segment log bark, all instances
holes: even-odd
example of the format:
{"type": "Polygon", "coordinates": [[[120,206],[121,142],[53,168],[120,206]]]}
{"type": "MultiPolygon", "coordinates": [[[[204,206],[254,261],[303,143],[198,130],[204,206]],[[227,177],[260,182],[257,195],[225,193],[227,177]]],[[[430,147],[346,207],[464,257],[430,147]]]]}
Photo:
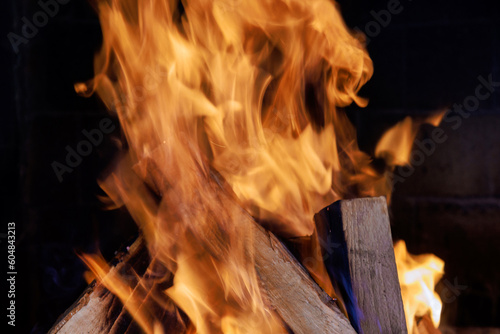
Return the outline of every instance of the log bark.
{"type": "Polygon", "coordinates": [[[317,232],[324,262],[330,276],[338,285],[353,327],[360,333],[370,334],[375,333],[407,333],[405,318],[396,266],[386,201],[384,197],[338,201],[318,213],[315,218],[317,232]]]}
{"type": "MultiPolygon", "coordinates": [[[[256,268],[265,294],[274,310],[278,313],[288,327],[296,334],[324,333],[326,334],[355,333],[347,318],[343,315],[333,300],[319,287],[282,243],[272,234],[253,222],[254,230],[254,243],[256,268]]],[[[50,334],[75,333],[120,333],[127,332],[131,321],[121,313],[116,311],[117,300],[100,284],[94,282],[81,297],[57,322],[49,332],[50,334]],[[121,330],[116,329],[118,320],[125,323],[118,326],[121,330]]],[[[129,255],[113,270],[117,270],[131,259],[142,256],[138,252],[146,252],[140,240],[131,247],[129,255]]]]}

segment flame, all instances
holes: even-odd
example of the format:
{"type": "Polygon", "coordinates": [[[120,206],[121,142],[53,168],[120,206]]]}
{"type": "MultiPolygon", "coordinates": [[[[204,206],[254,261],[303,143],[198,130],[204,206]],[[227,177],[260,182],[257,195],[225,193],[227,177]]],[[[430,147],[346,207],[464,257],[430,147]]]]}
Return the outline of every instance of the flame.
{"type": "MultiPolygon", "coordinates": [[[[260,290],[254,266],[250,216],[283,237],[311,235],[314,229],[313,214],[337,199],[391,194],[387,177],[370,166],[370,157],[358,149],[355,131],[342,109],[353,102],[363,107],[368,101],[358,96],[358,91],[373,74],[372,63],[362,43],[362,38],[347,29],[334,2],[327,0],[185,0],[97,0],[97,7],[103,34],[103,46],[95,60],[95,78],[89,82],[75,85],[77,92],[86,96],[96,93],[119,119],[123,133],[124,152],[111,173],[99,182],[115,207],[125,206],[140,228],[147,244],[152,263],[143,275],[133,274],[131,279],[109,268],[101,257],[82,255],[84,261],[111,292],[115,293],[146,333],[161,333],[167,329],[155,310],[159,308],[176,315],[181,323],[185,312],[189,321],[183,323],[187,332],[208,333],[268,333],[285,332],[279,319],[270,308],[260,290]]],[[[322,287],[333,295],[333,288],[319,277],[322,287]]],[[[411,148],[411,134],[403,144],[411,148]]],[[[326,271],[316,268],[317,274],[326,271]]]]}
{"type": "Polygon", "coordinates": [[[400,165],[398,166],[409,164],[409,159],[412,147],[418,128],[414,126],[414,122],[410,117],[406,117],[403,121],[399,122],[383,134],[376,147],[374,156],[382,158],[390,162],[391,165],[400,165]]]}
{"type": "Polygon", "coordinates": [[[432,114],[425,118],[416,120],[408,116],[385,132],[377,144],[375,151],[375,156],[384,159],[388,165],[392,167],[397,166],[401,166],[410,164],[410,156],[412,151],[412,147],[416,136],[421,125],[426,123],[438,127],[446,111],[440,111],[432,114]]]}
{"type": "MultiPolygon", "coordinates": [[[[418,334],[417,319],[430,315],[432,323],[436,329],[439,325],[442,306],[440,296],[433,290],[443,274],[444,261],[432,254],[427,254],[416,256],[407,253],[405,241],[399,241],[394,246],[395,257],[401,289],[407,324],[408,332],[418,334]]],[[[397,166],[410,165],[410,157],[414,140],[421,125],[427,123],[437,127],[446,113],[441,111],[419,120],[406,117],[384,133],[376,146],[375,157],[383,158],[392,170],[397,166]]]]}
{"type": "Polygon", "coordinates": [[[435,328],[438,328],[440,320],[442,305],[440,297],[434,290],[436,285],[443,275],[444,271],[444,261],[432,254],[412,255],[407,252],[405,241],[398,241],[394,246],[398,275],[401,286],[401,290],[407,323],[408,333],[418,333],[416,319],[424,316],[429,315],[435,328]]]}

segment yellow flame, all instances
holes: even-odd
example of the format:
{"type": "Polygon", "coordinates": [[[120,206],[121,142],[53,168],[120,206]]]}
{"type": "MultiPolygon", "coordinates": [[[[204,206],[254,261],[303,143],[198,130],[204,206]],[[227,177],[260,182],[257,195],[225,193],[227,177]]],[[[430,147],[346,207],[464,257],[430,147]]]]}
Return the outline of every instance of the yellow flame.
{"type": "MultiPolygon", "coordinates": [[[[341,108],[354,102],[363,107],[368,102],[356,94],[373,73],[372,63],[361,41],[347,29],[334,2],[327,0],[187,0],[99,0],[97,6],[103,34],[103,46],[95,61],[95,77],[90,83],[74,85],[81,95],[96,93],[119,119],[125,138],[126,151],[110,175],[99,182],[116,207],[124,205],[142,230],[152,261],[145,276],[137,279],[133,290],[120,275],[109,270],[103,261],[91,256],[83,257],[95,274],[112,292],[117,294],[146,333],[162,332],[161,320],[146,300],[150,296],[164,308],[180,308],[192,322],[185,330],[200,333],[274,333],[284,331],[280,322],[261,294],[254,265],[250,215],[283,237],[311,235],[314,228],[313,214],[340,198],[385,195],[390,195],[388,179],[370,166],[370,158],[357,148],[355,131],[341,108]],[[158,271],[174,274],[169,286],[153,279],[158,271]]],[[[411,147],[411,134],[405,144],[411,147]]],[[[327,272],[316,267],[315,273],[327,272]]]]}
{"type": "Polygon", "coordinates": [[[435,327],[439,327],[442,305],[440,297],[434,290],[436,285],[441,278],[444,272],[444,261],[432,254],[412,255],[407,252],[405,241],[398,241],[394,246],[398,274],[406,317],[408,332],[413,333],[417,332],[416,318],[429,315],[435,327]]]}
{"type": "Polygon", "coordinates": [[[423,119],[415,120],[408,116],[385,132],[377,144],[375,151],[375,157],[384,158],[389,166],[402,166],[410,163],[410,156],[415,138],[421,125],[427,123],[437,127],[444,117],[445,111],[439,111],[441,112],[436,112],[423,119]]]}

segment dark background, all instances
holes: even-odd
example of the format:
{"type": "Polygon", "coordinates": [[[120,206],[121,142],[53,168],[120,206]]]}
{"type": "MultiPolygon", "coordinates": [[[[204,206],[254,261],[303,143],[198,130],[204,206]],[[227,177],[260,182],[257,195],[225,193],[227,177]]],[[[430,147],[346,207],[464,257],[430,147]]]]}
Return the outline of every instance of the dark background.
{"type": "MultiPolygon", "coordinates": [[[[86,99],[76,95],[72,84],[92,78],[94,57],[102,38],[97,17],[87,1],[71,0],[59,8],[59,12],[25,45],[20,45],[17,55],[13,50],[7,37],[8,32],[20,33],[23,15],[30,19],[40,8],[36,1],[10,0],[2,2],[1,75],[2,114],[0,129],[1,230],[5,234],[7,221],[15,221],[17,233],[17,330],[21,333],[45,333],[62,312],[76,299],[86,286],[82,276],[85,268],[76,255],[78,251],[94,252],[100,249],[108,258],[136,234],[135,225],[123,211],[105,212],[96,197],[100,192],[95,180],[111,160],[116,149],[113,138],[120,135],[118,128],[104,140],[74,171],[63,175],[63,182],[59,182],[51,166],[53,161],[65,162],[66,144],[74,148],[83,137],[82,130],[98,129],[99,121],[108,116],[102,104],[95,98],[86,99]]],[[[443,323],[459,327],[500,327],[500,95],[497,91],[455,130],[445,123],[441,126],[450,139],[436,147],[436,151],[403,182],[396,185],[391,212],[394,237],[406,239],[411,253],[433,252],[446,261],[445,277],[438,289],[447,297],[443,313],[443,323]]],[[[480,75],[500,82],[500,5],[495,1],[459,1],[401,0],[402,12],[391,16],[391,22],[370,39],[368,46],[375,68],[374,77],[361,92],[372,101],[366,109],[349,108],[348,112],[357,128],[361,148],[372,155],[375,142],[388,127],[408,115],[419,116],[447,108],[473,94],[480,75]]],[[[375,20],[371,13],[386,9],[389,1],[338,1],[348,26],[365,31],[366,25],[375,20]]],[[[420,140],[427,138],[432,128],[425,125],[419,135],[420,140]]]]}

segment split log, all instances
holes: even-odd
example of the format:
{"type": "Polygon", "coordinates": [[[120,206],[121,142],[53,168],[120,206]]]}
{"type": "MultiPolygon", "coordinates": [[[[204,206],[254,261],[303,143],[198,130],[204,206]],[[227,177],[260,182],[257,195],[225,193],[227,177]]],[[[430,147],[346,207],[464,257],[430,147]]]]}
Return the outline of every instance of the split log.
{"type": "MultiPolygon", "coordinates": [[[[61,315],[53,327],[49,330],[48,334],[64,334],[83,333],[94,334],[120,332],[124,333],[131,324],[131,320],[129,316],[123,313],[123,307],[118,298],[112,294],[100,283],[94,280],[86,289],[77,301],[72,305],[68,309],[65,313],[61,315]]],[[[142,238],[138,238],[129,248],[126,254],[120,254],[116,257],[117,265],[111,269],[122,273],[128,265],[139,272],[143,271],[147,265],[148,259],[147,251],[144,242],[142,238]]]]}
{"type": "MultiPolygon", "coordinates": [[[[271,233],[254,223],[254,243],[256,268],[265,294],[274,310],[278,313],[288,327],[296,334],[323,333],[335,334],[346,333],[355,333],[347,318],[341,312],[335,303],[314,281],[280,241],[271,233]]],[[[62,316],[49,332],[50,334],[77,333],[108,333],[115,325],[118,315],[115,309],[116,300],[100,283],[93,283],[80,299],[62,316]]],[[[139,241],[130,249],[130,253],[122,263],[127,263],[133,258],[142,257],[136,253],[146,251],[139,241]]],[[[112,270],[120,270],[120,264],[112,270]]],[[[120,326],[126,328],[128,324],[120,326]]],[[[114,334],[120,331],[113,330],[114,334]]]]}
{"type": "MultiPolygon", "coordinates": [[[[335,303],[314,281],[283,244],[273,234],[254,223],[254,244],[256,269],[264,292],[272,306],[290,329],[295,333],[355,333],[355,329],[361,333],[407,333],[395,263],[385,198],[372,198],[340,201],[326,208],[316,215],[315,219],[322,258],[326,266],[329,276],[336,282],[347,308],[351,322],[346,318],[335,303]]],[[[102,291],[108,291],[98,283],[94,283],[78,302],[73,305],[57,323],[49,333],[74,333],[76,328],[83,329],[89,333],[107,333],[109,328],[116,328],[117,319],[125,323],[125,328],[130,325],[131,320],[122,313],[116,312],[117,299],[102,291]]],[[[128,258],[137,258],[137,252],[146,252],[144,248],[136,246],[131,248],[131,253],[128,258]]]]}
{"type": "Polygon", "coordinates": [[[325,333],[355,333],[347,318],[342,313],[335,303],[314,281],[283,244],[270,232],[265,231],[262,227],[255,225],[255,261],[258,274],[267,296],[273,306],[289,328],[296,334],[325,333]]]}
{"type": "Polygon", "coordinates": [[[394,254],[386,201],[384,197],[337,201],[314,216],[323,259],[330,278],[338,284],[343,299],[353,327],[360,333],[370,334],[375,333],[407,333],[406,324],[394,254]]]}

